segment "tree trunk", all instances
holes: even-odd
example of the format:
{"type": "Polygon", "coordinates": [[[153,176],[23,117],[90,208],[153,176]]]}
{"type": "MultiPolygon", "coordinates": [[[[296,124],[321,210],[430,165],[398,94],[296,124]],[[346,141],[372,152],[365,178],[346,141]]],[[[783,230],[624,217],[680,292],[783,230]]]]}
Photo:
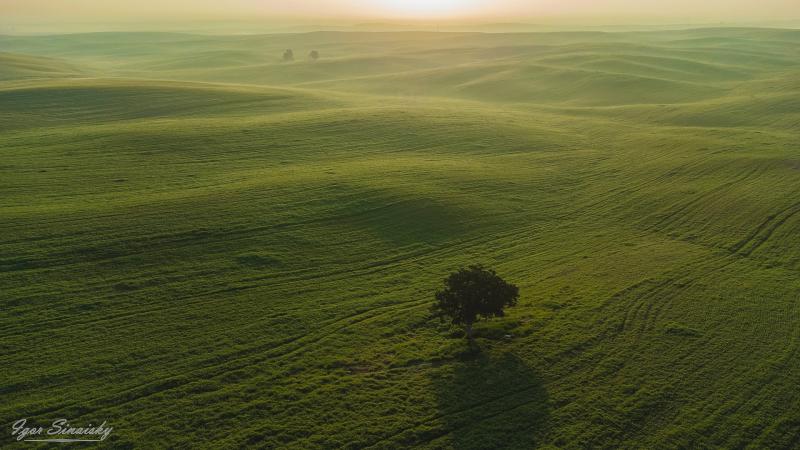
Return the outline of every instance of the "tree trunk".
{"type": "Polygon", "coordinates": [[[465,329],[468,340],[471,342],[473,341],[473,330],[472,326],[473,326],[472,322],[467,322],[465,325],[465,329]]]}

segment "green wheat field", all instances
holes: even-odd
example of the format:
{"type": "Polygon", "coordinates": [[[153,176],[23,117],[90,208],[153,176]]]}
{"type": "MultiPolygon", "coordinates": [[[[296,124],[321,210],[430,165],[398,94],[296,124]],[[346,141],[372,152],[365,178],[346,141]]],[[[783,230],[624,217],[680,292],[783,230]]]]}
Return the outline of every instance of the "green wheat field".
{"type": "Polygon", "coordinates": [[[360,32],[219,36],[160,33],[111,33],[0,37],[0,420],[4,425],[2,446],[15,444],[8,425],[21,418],[47,423],[55,418],[114,426],[108,448],[232,448],[347,449],[638,448],[800,448],[800,31],[750,28],[710,28],[677,31],[510,33],[360,32]],[[450,271],[480,262],[520,287],[520,302],[503,318],[476,324],[478,352],[470,351],[461,331],[430,317],[433,295],[450,271]],[[284,49],[293,49],[295,61],[282,61],[284,49]]]}

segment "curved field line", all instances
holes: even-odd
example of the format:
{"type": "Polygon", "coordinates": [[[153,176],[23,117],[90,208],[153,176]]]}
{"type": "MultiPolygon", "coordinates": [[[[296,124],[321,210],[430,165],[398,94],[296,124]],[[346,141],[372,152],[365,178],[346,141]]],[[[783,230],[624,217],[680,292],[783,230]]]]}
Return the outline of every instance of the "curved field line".
{"type": "MultiPolygon", "coordinates": [[[[400,310],[416,308],[428,304],[417,301],[397,304],[374,309],[342,318],[328,324],[323,328],[330,328],[341,323],[347,322],[343,325],[313,336],[303,335],[264,350],[264,355],[251,355],[255,350],[249,348],[244,355],[206,366],[194,369],[184,374],[165,377],[155,381],[146,382],[109,395],[87,400],[83,404],[105,403],[109,406],[116,407],[148,396],[157,393],[177,388],[190,383],[259,363],[275,358],[281,358],[293,354],[307,346],[312,345],[350,326],[391,313],[395,309],[400,310]],[[122,402],[108,404],[112,397],[119,397],[126,393],[134,393],[138,391],[141,394],[122,402]],[[150,392],[151,387],[166,386],[166,389],[160,389],[150,392]],[[301,344],[288,349],[283,348],[297,343],[301,344]],[[377,309],[386,310],[372,315],[377,309]],[[225,367],[235,363],[234,367],[225,367]]],[[[76,403],[69,403],[30,412],[28,414],[36,416],[55,412],[65,408],[80,406],[76,403]]],[[[101,410],[105,407],[101,405],[89,411],[82,412],[79,417],[101,410]]]]}
{"type": "Polygon", "coordinates": [[[743,182],[761,170],[757,167],[729,182],[724,183],[716,187],[706,191],[697,196],[690,201],[682,205],[675,210],[670,212],[668,215],[648,228],[649,229],[655,228],[660,230],[668,227],[676,221],[680,219],[680,214],[719,192],[743,182]]]}
{"type": "Polygon", "coordinates": [[[750,256],[756,250],[762,246],[774,233],[780,227],[800,211],[800,203],[798,203],[782,211],[778,214],[785,214],[776,221],[774,217],[761,224],[756,231],[747,240],[737,244],[737,248],[733,252],[738,252],[746,246],[748,248],[740,253],[745,256],[750,256]]]}

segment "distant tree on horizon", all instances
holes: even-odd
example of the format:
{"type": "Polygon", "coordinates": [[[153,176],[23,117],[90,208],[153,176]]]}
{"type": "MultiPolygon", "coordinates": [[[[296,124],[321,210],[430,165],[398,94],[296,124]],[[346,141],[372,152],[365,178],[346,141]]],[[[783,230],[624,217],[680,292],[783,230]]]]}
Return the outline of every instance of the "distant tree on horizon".
{"type": "Polygon", "coordinates": [[[284,51],[283,56],[283,61],[289,62],[294,60],[294,53],[292,49],[288,49],[284,51]]]}
{"type": "Polygon", "coordinates": [[[312,50],[309,54],[309,58],[314,61],[318,60],[320,56],[318,51],[316,50],[312,50]]]}
{"type": "Polygon", "coordinates": [[[445,287],[435,294],[436,302],[432,308],[433,315],[443,320],[448,317],[453,325],[464,326],[467,338],[471,343],[473,339],[473,324],[479,320],[505,316],[504,308],[516,305],[519,295],[518,287],[505,281],[492,270],[485,269],[479,265],[473,265],[466,268],[462,268],[444,280],[445,287]]]}

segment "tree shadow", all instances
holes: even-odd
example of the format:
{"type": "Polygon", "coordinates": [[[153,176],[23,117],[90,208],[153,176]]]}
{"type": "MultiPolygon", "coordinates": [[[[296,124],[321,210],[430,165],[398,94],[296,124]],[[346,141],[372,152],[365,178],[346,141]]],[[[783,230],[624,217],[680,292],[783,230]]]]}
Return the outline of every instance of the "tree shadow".
{"type": "Polygon", "coordinates": [[[439,373],[432,382],[437,394],[442,430],[432,441],[436,446],[451,447],[457,449],[531,449],[541,445],[548,427],[549,415],[548,395],[537,372],[516,356],[509,354],[491,356],[473,347],[454,365],[452,370],[439,373]]]}

